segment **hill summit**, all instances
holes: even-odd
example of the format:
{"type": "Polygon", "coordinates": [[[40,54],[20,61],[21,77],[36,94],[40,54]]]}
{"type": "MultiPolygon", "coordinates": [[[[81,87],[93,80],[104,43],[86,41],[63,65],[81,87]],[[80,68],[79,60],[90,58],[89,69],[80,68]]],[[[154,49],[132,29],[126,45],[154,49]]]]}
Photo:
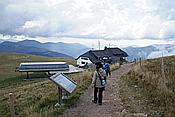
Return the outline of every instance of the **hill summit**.
{"type": "Polygon", "coordinates": [[[52,57],[69,58],[73,58],[78,56],[80,54],[90,49],[90,48],[87,47],[83,45],[76,43],[71,44],[65,43],[60,42],[56,43],[51,42],[43,43],[33,40],[22,40],[24,41],[14,42],[5,41],[1,43],[0,44],[0,52],[8,52],[23,53],[35,55],[38,55],[52,57]]]}

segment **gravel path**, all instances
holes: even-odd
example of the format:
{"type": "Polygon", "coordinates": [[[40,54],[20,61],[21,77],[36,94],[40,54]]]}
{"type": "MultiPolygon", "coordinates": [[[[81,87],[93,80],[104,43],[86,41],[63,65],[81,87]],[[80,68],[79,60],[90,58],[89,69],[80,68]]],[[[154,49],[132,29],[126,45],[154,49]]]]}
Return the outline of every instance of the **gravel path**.
{"type": "Polygon", "coordinates": [[[122,103],[120,98],[118,81],[120,80],[121,76],[129,72],[132,68],[132,64],[130,62],[129,64],[125,64],[123,65],[118,69],[114,71],[113,71],[111,76],[107,78],[107,85],[104,92],[103,93],[103,103],[101,106],[97,104],[92,103],[93,95],[93,88],[91,87],[88,88],[80,98],[77,102],[76,107],[69,109],[61,116],[66,117],[121,117],[124,109],[123,108],[122,103]]]}

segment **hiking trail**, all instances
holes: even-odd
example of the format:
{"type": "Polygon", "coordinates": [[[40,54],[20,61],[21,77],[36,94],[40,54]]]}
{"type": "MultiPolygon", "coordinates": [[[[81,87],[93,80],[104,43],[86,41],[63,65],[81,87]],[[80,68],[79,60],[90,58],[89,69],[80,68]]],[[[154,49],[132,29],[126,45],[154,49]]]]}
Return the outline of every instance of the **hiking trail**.
{"type": "Polygon", "coordinates": [[[120,89],[119,84],[118,84],[121,77],[125,74],[129,72],[132,68],[132,63],[122,65],[119,69],[113,71],[110,77],[107,77],[107,84],[104,92],[103,93],[103,104],[101,105],[96,104],[92,102],[93,96],[93,89],[90,85],[88,89],[83,92],[85,93],[81,95],[80,99],[76,102],[75,106],[65,111],[63,115],[60,116],[65,117],[121,117],[125,110],[121,101],[119,90],[120,89]]]}

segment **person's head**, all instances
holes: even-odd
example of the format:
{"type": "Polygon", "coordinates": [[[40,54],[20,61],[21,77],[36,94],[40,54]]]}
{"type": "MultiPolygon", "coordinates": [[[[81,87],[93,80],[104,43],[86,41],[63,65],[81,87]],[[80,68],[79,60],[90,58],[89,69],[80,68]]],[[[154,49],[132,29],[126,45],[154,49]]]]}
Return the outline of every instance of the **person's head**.
{"type": "Polygon", "coordinates": [[[103,63],[100,62],[96,63],[96,69],[102,68],[102,64],[103,63]]]}

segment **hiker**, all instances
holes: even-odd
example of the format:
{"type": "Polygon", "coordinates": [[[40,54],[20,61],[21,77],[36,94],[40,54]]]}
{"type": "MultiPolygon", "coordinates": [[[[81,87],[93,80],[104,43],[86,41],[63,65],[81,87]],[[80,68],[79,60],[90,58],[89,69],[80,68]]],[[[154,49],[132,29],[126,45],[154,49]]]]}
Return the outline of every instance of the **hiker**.
{"type": "Polygon", "coordinates": [[[94,89],[94,100],[91,100],[95,103],[99,102],[97,103],[100,105],[102,105],[102,94],[105,87],[105,80],[104,79],[106,76],[105,70],[102,69],[102,65],[99,61],[97,64],[96,62],[96,70],[93,75],[92,81],[92,85],[94,89]]]}
{"type": "Polygon", "coordinates": [[[110,65],[107,63],[103,63],[103,69],[105,70],[106,74],[106,76],[111,76],[110,65]]]}

